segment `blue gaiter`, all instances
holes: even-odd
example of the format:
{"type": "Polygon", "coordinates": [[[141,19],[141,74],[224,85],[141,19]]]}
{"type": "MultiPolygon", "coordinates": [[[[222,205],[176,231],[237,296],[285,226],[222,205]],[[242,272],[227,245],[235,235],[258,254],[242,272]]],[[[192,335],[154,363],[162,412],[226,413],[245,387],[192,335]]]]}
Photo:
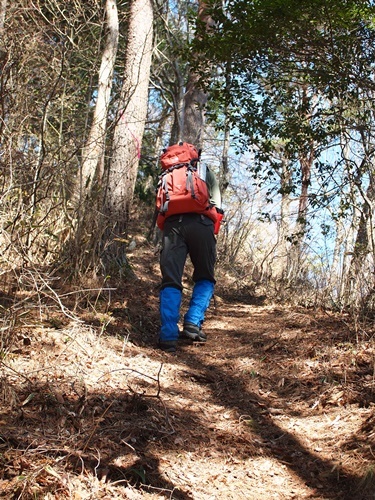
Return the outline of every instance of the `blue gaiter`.
{"type": "Polygon", "coordinates": [[[214,291],[214,283],[208,280],[201,280],[196,282],[194,286],[193,291],[188,310],[184,317],[184,322],[192,323],[200,328],[204,320],[205,313],[208,307],[214,291]]]}
{"type": "Polygon", "coordinates": [[[180,311],[182,292],[176,288],[172,287],[167,287],[162,289],[159,296],[160,302],[160,314],[161,320],[160,341],[173,341],[178,339],[179,332],[178,323],[180,315],[180,311]]]}

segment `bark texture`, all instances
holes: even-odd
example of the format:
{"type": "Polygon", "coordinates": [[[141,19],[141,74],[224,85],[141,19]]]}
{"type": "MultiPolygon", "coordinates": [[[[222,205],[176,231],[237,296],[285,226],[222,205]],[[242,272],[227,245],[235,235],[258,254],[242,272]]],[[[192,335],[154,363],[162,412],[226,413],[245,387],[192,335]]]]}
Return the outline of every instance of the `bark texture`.
{"type": "Polygon", "coordinates": [[[98,90],[93,119],[87,141],[83,149],[81,174],[78,185],[79,195],[79,199],[83,201],[90,192],[95,179],[100,182],[103,174],[103,170],[107,121],[112,85],[114,68],[117,52],[119,33],[119,24],[116,0],[106,0],[106,15],[108,32],[101,63],[99,74],[98,90]]]}
{"type": "Polygon", "coordinates": [[[114,137],[112,159],[109,174],[107,196],[107,208],[114,226],[115,233],[119,235],[125,230],[133,197],[141,149],[142,140],[147,112],[149,83],[152,49],[153,25],[153,12],[151,0],[133,0],[131,7],[127,46],[125,72],[114,137]]]}

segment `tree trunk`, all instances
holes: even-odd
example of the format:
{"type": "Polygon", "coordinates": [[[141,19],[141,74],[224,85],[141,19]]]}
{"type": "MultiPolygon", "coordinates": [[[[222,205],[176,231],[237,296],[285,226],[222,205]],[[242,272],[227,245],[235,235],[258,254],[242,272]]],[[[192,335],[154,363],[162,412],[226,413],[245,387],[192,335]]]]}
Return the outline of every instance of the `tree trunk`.
{"type": "Polygon", "coordinates": [[[345,290],[348,295],[347,302],[354,304],[359,304],[360,300],[363,299],[369,289],[373,288],[373,283],[368,281],[368,277],[363,273],[366,273],[366,259],[371,250],[373,251],[373,243],[370,239],[370,230],[372,236],[372,224],[375,196],[375,184],[374,175],[372,171],[369,172],[370,181],[365,194],[360,188],[362,196],[364,200],[359,220],[356,238],[354,245],[352,257],[348,274],[348,282],[345,290]],[[366,286],[362,285],[367,282],[366,286]]]}
{"type": "Polygon", "coordinates": [[[313,162],[315,157],[315,150],[313,142],[310,147],[310,152],[300,158],[301,174],[301,190],[299,198],[298,212],[291,249],[289,253],[288,278],[293,280],[299,275],[301,275],[301,260],[303,248],[303,243],[306,232],[309,189],[313,162]]]}
{"type": "MultiPolygon", "coordinates": [[[[222,155],[222,162],[219,179],[221,194],[223,196],[229,184],[229,166],[228,159],[230,143],[230,131],[229,116],[230,114],[229,105],[226,103],[224,111],[225,115],[224,132],[223,146],[222,155]]],[[[226,91],[229,95],[231,88],[230,76],[231,66],[229,62],[226,69],[226,91]]]]}
{"type": "Polygon", "coordinates": [[[6,18],[7,0],[0,0],[0,71],[2,72],[4,64],[5,64],[7,52],[7,48],[3,38],[5,19],[6,18]]]}
{"type": "Polygon", "coordinates": [[[107,121],[112,85],[113,75],[118,45],[119,29],[118,14],[117,9],[116,0],[106,0],[106,13],[108,33],[103,53],[99,75],[98,90],[93,119],[90,131],[85,145],[83,149],[81,170],[81,174],[77,187],[80,203],[85,203],[86,196],[90,196],[94,181],[101,182],[103,171],[107,121]]]}
{"type": "Polygon", "coordinates": [[[173,106],[174,118],[172,127],[171,132],[170,140],[170,144],[175,144],[179,142],[183,139],[182,135],[184,118],[184,79],[178,64],[176,61],[174,65],[176,77],[175,92],[173,96],[173,106]]]}
{"type": "MultiPolygon", "coordinates": [[[[193,144],[198,148],[202,148],[203,142],[203,136],[205,120],[205,107],[207,100],[207,95],[199,87],[199,75],[193,71],[190,71],[184,98],[184,114],[182,135],[182,139],[193,144]]],[[[199,1],[198,19],[206,24],[206,29],[209,30],[212,25],[212,19],[206,14],[207,4],[203,1],[199,1]]]]}
{"type": "Polygon", "coordinates": [[[5,21],[7,4],[7,0],[1,0],[0,3],[0,34],[2,33],[4,29],[4,25],[5,21]]]}
{"type": "Polygon", "coordinates": [[[299,198],[298,215],[298,220],[297,227],[300,234],[304,235],[306,231],[307,216],[308,198],[308,192],[310,184],[311,175],[311,171],[314,159],[314,147],[312,143],[311,145],[310,152],[308,156],[301,157],[300,161],[302,177],[301,184],[301,193],[299,198]]]}
{"type": "MultiPolygon", "coordinates": [[[[313,164],[315,157],[315,145],[312,138],[309,144],[303,147],[299,155],[299,161],[301,169],[301,190],[299,200],[297,219],[295,227],[292,246],[289,254],[288,277],[293,280],[299,276],[303,276],[302,263],[301,259],[303,250],[303,244],[307,226],[307,214],[309,194],[309,189],[311,178],[311,173],[313,164]]],[[[312,118],[311,104],[309,101],[308,90],[307,86],[302,86],[301,106],[304,111],[302,117],[302,122],[309,124],[312,118]]]]}
{"type": "Polygon", "coordinates": [[[207,100],[207,96],[203,91],[199,89],[198,84],[199,76],[193,72],[190,72],[186,88],[186,92],[184,98],[184,115],[182,140],[193,144],[198,148],[202,148],[203,142],[204,123],[205,121],[204,110],[207,100]]]}
{"type": "Polygon", "coordinates": [[[141,151],[141,146],[147,112],[148,98],[148,90],[150,73],[153,32],[153,12],[151,0],[133,0],[131,6],[128,33],[124,80],[122,89],[114,134],[112,158],[109,170],[107,190],[105,204],[106,213],[111,226],[105,237],[106,243],[110,242],[112,247],[109,253],[118,260],[120,268],[126,260],[122,244],[127,228],[133,196],[141,151]]]}
{"type": "Polygon", "coordinates": [[[290,196],[291,174],[289,162],[287,158],[283,158],[282,161],[281,188],[281,198],[280,219],[280,223],[278,231],[278,246],[279,260],[278,273],[281,279],[284,279],[288,272],[288,246],[287,239],[290,234],[290,209],[291,201],[290,196]]]}
{"type": "MultiPolygon", "coordinates": [[[[346,229],[342,218],[338,218],[336,222],[336,236],[331,268],[329,276],[328,291],[337,307],[342,309],[351,301],[350,294],[346,292],[346,287],[348,283],[348,275],[350,268],[350,264],[349,260],[351,255],[351,250],[353,245],[354,227],[354,222],[352,221],[346,229]]],[[[354,209],[353,220],[356,219],[356,214],[354,209]]]]}
{"type": "Polygon", "coordinates": [[[220,176],[219,181],[221,194],[222,198],[229,185],[229,164],[228,160],[230,143],[230,128],[226,123],[224,134],[223,146],[222,151],[222,163],[220,171],[220,176]]]}
{"type": "Polygon", "coordinates": [[[95,267],[98,256],[98,247],[105,222],[99,215],[103,196],[101,192],[104,164],[107,124],[114,69],[117,52],[119,32],[118,14],[116,0],[106,0],[105,9],[106,13],[107,35],[100,66],[96,101],[91,125],[87,139],[82,151],[82,158],[80,171],[73,187],[73,198],[75,203],[77,224],[75,230],[74,250],[73,252],[76,270],[81,270],[83,264],[95,267]]]}

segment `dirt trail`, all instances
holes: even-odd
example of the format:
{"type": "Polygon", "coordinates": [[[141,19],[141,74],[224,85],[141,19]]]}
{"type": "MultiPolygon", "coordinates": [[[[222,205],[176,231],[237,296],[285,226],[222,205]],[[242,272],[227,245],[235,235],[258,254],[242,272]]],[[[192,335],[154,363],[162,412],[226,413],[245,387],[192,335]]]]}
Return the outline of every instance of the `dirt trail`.
{"type": "Polygon", "coordinates": [[[372,331],[352,330],[344,318],[321,312],[270,305],[253,305],[218,293],[215,306],[210,307],[205,327],[208,338],[207,344],[182,344],[176,356],[156,350],[158,322],[157,299],[156,261],[149,258],[137,270],[145,278],[131,283],[111,301],[108,311],[99,313],[95,295],[87,302],[96,306],[80,314],[79,321],[69,320],[60,313],[51,315],[42,323],[26,321],[18,327],[17,336],[1,366],[0,447],[1,457],[0,498],[76,499],[117,499],[164,498],[189,500],[346,499],[366,500],[375,498],[375,443],[374,344],[372,331]]]}
{"type": "Polygon", "coordinates": [[[148,452],[158,459],[161,484],[167,477],[171,487],[185,493],[174,498],[206,499],[317,498],[375,498],[371,473],[371,439],[360,443],[361,427],[373,421],[374,412],[367,391],[373,385],[373,361],[365,344],[348,358],[347,329],[345,324],[328,316],[270,306],[266,307],[221,302],[219,309],[210,315],[206,325],[209,342],[204,345],[182,346],[176,357],[159,354],[163,367],[160,377],[163,397],[172,433],[148,448],[148,452]],[[363,447],[368,451],[366,462],[363,447]]]}

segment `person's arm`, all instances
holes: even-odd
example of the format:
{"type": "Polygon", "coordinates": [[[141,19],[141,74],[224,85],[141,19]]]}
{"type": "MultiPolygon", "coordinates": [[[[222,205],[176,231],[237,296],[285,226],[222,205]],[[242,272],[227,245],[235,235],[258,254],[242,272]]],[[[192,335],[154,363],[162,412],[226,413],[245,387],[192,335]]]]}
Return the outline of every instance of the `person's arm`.
{"type": "Polygon", "coordinates": [[[216,221],[214,225],[214,234],[218,235],[220,228],[224,215],[224,213],[221,207],[221,194],[219,184],[217,180],[215,175],[207,168],[206,175],[206,181],[210,197],[210,204],[216,208],[216,221]]]}
{"type": "Polygon", "coordinates": [[[221,209],[222,204],[221,199],[221,194],[219,186],[219,184],[215,175],[207,168],[206,175],[206,180],[209,193],[210,197],[210,204],[214,206],[218,209],[221,209]]]}

